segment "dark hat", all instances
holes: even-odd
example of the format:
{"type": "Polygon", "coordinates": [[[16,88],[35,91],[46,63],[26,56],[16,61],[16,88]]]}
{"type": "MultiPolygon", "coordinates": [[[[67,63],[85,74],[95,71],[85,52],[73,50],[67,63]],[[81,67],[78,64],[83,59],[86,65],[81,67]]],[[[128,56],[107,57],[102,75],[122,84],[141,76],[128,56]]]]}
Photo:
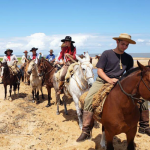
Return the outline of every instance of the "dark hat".
{"type": "Polygon", "coordinates": [[[35,51],[39,49],[34,47],[30,50],[31,53],[34,49],[35,51]]]}
{"type": "Polygon", "coordinates": [[[71,40],[73,39],[69,36],[66,36],[65,39],[62,39],[61,42],[70,41],[71,43],[75,43],[75,42],[71,40]]]}
{"type": "Polygon", "coordinates": [[[7,51],[11,51],[9,52],[13,53],[13,50],[11,49],[5,49],[7,50],[3,53],[6,54],[7,54],[7,51]]]}

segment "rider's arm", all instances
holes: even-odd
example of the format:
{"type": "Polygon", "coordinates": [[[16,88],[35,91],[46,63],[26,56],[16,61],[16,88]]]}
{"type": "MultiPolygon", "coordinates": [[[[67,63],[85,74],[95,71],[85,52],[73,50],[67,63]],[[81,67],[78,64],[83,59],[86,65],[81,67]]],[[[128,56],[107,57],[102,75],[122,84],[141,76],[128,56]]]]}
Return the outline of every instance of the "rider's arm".
{"type": "Polygon", "coordinates": [[[5,56],[4,55],[2,63],[3,62],[7,62],[7,57],[5,56]]]}
{"type": "Polygon", "coordinates": [[[118,79],[114,78],[110,78],[107,76],[103,70],[104,69],[98,68],[97,70],[98,76],[99,76],[104,80],[109,83],[114,84],[116,83],[118,79]]]}

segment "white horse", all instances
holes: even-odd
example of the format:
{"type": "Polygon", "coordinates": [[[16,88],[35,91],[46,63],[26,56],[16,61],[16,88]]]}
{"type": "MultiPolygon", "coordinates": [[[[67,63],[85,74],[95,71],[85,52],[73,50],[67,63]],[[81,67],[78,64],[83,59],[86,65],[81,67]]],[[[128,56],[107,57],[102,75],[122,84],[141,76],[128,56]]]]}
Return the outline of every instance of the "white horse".
{"type": "MultiPolygon", "coordinates": [[[[70,95],[72,97],[75,104],[76,109],[79,121],[79,126],[82,130],[82,114],[81,110],[79,106],[79,97],[91,87],[94,81],[93,69],[93,65],[90,62],[90,57],[88,53],[85,53],[85,58],[82,59],[76,55],[77,61],[78,59],[78,64],[74,66],[73,70],[73,74],[71,78],[70,79],[69,83],[66,83],[65,81],[64,88],[64,94],[66,95],[70,95]]],[[[59,114],[59,113],[60,95],[57,94],[58,88],[58,82],[56,78],[55,73],[53,78],[54,80],[54,82],[53,83],[55,91],[56,98],[57,104],[57,114],[59,114]]],[[[67,111],[66,104],[64,100],[65,113],[68,114],[67,111]]]]}
{"type": "Polygon", "coordinates": [[[42,77],[39,76],[36,63],[35,64],[35,60],[32,60],[29,64],[27,73],[30,74],[30,85],[32,88],[33,102],[35,102],[34,99],[34,95],[37,99],[36,103],[37,105],[40,101],[39,100],[39,90],[41,90],[42,95],[42,99],[44,99],[44,96],[42,90],[42,77]]]}

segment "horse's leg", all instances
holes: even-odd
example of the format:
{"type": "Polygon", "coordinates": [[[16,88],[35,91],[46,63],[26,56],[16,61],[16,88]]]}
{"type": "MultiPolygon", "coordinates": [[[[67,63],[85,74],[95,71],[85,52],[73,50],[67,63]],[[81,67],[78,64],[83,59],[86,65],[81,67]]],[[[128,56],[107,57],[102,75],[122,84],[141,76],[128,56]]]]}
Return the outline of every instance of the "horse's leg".
{"type": "Polygon", "coordinates": [[[18,86],[18,95],[16,96],[20,96],[19,95],[20,83],[15,86],[17,86],[16,89],[18,86]]]}
{"type": "Polygon", "coordinates": [[[78,98],[74,95],[73,98],[75,105],[77,113],[77,114],[79,121],[79,126],[82,131],[82,124],[83,124],[82,120],[82,116],[81,109],[79,107],[79,102],[78,98]]]}
{"type": "Polygon", "coordinates": [[[42,90],[42,86],[41,89],[42,99],[44,99],[44,95],[42,90]]]}
{"type": "Polygon", "coordinates": [[[105,148],[106,147],[105,142],[105,130],[103,124],[102,127],[102,135],[100,144],[102,148],[105,148]]]}
{"type": "Polygon", "coordinates": [[[4,85],[5,93],[4,101],[5,99],[6,101],[7,93],[7,85],[4,85]]]}
{"type": "Polygon", "coordinates": [[[11,95],[12,89],[12,85],[10,85],[9,94],[10,92],[9,100],[12,101],[11,95]]]}
{"type": "MultiPolygon", "coordinates": [[[[68,98],[64,95],[63,97],[64,107],[65,114],[68,115],[66,104],[66,98],[68,98]]],[[[60,99],[60,101],[61,101],[61,100],[60,99]]]]}
{"type": "Polygon", "coordinates": [[[39,90],[37,90],[36,97],[37,99],[36,104],[39,104],[40,103],[39,98],[39,90]]]}
{"type": "Polygon", "coordinates": [[[34,103],[35,102],[34,99],[34,90],[32,88],[32,97],[33,95],[32,102],[34,103]]]}
{"type": "Polygon", "coordinates": [[[134,150],[135,149],[134,140],[136,133],[137,129],[137,125],[136,127],[131,129],[126,133],[127,137],[127,141],[128,145],[127,150],[134,150]]]}
{"type": "Polygon", "coordinates": [[[48,94],[48,105],[47,103],[46,107],[50,107],[51,105],[50,101],[51,99],[51,88],[47,86],[46,86],[48,94]]]}
{"type": "Polygon", "coordinates": [[[109,133],[105,128],[105,132],[107,144],[107,150],[114,150],[113,143],[113,139],[114,135],[111,134],[113,133],[109,133]]]}

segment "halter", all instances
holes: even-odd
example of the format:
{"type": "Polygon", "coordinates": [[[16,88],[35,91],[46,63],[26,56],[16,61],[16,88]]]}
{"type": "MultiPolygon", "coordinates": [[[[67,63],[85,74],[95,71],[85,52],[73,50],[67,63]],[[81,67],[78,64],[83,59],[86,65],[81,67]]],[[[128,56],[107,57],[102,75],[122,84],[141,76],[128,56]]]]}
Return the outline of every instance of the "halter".
{"type": "MultiPolygon", "coordinates": [[[[133,105],[134,103],[135,105],[134,100],[138,100],[138,103],[142,104],[146,101],[148,101],[148,100],[137,98],[133,96],[136,96],[136,94],[133,94],[133,95],[125,92],[122,86],[121,85],[120,81],[118,79],[118,82],[117,82],[119,85],[122,92],[129,97],[130,97],[133,103],[133,105]],[[141,102],[140,103],[140,101],[141,101],[141,102]]],[[[143,79],[142,72],[141,73],[141,77],[137,87],[138,89],[141,81],[142,81],[148,90],[150,91],[150,89],[147,85],[143,79]]]]}

